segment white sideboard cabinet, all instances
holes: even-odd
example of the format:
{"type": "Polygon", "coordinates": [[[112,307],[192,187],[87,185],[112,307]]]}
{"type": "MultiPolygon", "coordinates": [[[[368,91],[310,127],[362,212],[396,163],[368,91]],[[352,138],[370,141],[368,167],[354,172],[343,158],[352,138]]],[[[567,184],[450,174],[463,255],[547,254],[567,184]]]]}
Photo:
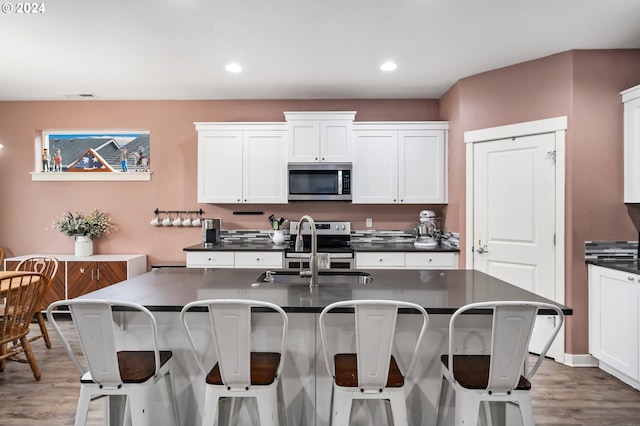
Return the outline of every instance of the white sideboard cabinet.
{"type": "Polygon", "coordinates": [[[289,135],[288,148],[288,162],[352,162],[353,138],[352,127],[356,112],[347,111],[345,112],[285,112],[289,135]]]}
{"type": "Polygon", "coordinates": [[[624,203],[640,203],[640,85],[621,92],[624,109],[624,203]]]}
{"type": "Polygon", "coordinates": [[[447,140],[448,122],[390,122],[388,123],[354,123],[354,132],[353,191],[353,203],[370,204],[438,204],[447,202],[447,140]]]}
{"type": "Polygon", "coordinates": [[[287,137],[287,128],[285,123],[195,123],[198,134],[198,203],[249,203],[270,204],[287,203],[286,161],[287,137]]]}
{"type": "Polygon", "coordinates": [[[639,324],[640,290],[640,275],[625,272],[595,265],[589,265],[589,351],[594,358],[598,359],[600,368],[640,390],[640,360],[638,346],[640,333],[639,324]]]}

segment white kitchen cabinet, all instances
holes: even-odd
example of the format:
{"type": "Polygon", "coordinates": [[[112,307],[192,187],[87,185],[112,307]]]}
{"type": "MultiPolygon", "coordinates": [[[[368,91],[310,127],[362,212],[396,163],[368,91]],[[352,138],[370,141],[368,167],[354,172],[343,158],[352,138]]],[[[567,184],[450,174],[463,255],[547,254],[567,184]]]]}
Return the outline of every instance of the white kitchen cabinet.
{"type": "Polygon", "coordinates": [[[230,268],[234,268],[234,252],[230,251],[191,251],[186,253],[186,266],[189,267],[230,268]]]}
{"type": "Polygon", "coordinates": [[[458,269],[458,253],[454,252],[433,252],[425,251],[423,252],[356,252],[355,257],[355,267],[358,269],[413,269],[417,270],[428,269],[458,269]]]}
{"type": "Polygon", "coordinates": [[[288,157],[288,162],[352,162],[353,133],[352,126],[356,112],[284,112],[289,130],[288,157]]]}
{"type": "Polygon", "coordinates": [[[195,123],[198,134],[198,203],[257,203],[262,204],[287,203],[286,160],[287,138],[286,124],[234,123],[195,123]]]}
{"type": "Polygon", "coordinates": [[[589,265],[589,350],[592,356],[599,360],[599,367],[636,388],[640,388],[639,366],[640,362],[638,349],[640,331],[638,321],[640,275],[633,274],[608,268],[593,265],[589,265]]]}
{"type": "Polygon", "coordinates": [[[624,105],[624,203],[640,203],[640,85],[621,92],[622,98],[624,105]]]}
{"type": "Polygon", "coordinates": [[[192,267],[219,268],[260,268],[283,269],[283,253],[279,251],[189,251],[186,254],[186,266],[190,268],[192,267]]]}
{"type": "Polygon", "coordinates": [[[448,123],[444,122],[432,123],[358,123],[354,124],[353,199],[353,203],[372,204],[438,204],[447,202],[447,158],[446,147],[448,123]]]}
{"type": "Polygon", "coordinates": [[[245,251],[241,252],[235,252],[235,268],[262,268],[283,269],[283,256],[282,252],[271,252],[249,251],[245,251]]]}
{"type": "Polygon", "coordinates": [[[428,252],[407,252],[405,255],[405,269],[458,269],[458,254],[449,252],[428,252]]]}

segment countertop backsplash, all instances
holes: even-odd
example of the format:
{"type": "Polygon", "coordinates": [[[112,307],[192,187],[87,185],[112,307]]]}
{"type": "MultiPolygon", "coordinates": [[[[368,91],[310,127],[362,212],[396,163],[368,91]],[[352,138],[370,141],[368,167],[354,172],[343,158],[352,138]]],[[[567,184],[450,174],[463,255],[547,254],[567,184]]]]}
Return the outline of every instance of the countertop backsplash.
{"type": "Polygon", "coordinates": [[[638,259],[638,241],[585,241],[585,260],[634,260],[638,259]]]}
{"type": "MultiPolygon", "coordinates": [[[[414,241],[416,237],[414,230],[352,230],[351,235],[351,239],[353,243],[395,244],[402,243],[410,243],[414,241]]],[[[221,243],[261,242],[269,241],[268,230],[254,230],[239,229],[235,230],[220,230],[221,243]]],[[[459,248],[459,234],[448,232],[442,234],[442,242],[450,247],[459,248]]],[[[285,241],[289,241],[291,238],[289,229],[284,230],[285,241]]]]}

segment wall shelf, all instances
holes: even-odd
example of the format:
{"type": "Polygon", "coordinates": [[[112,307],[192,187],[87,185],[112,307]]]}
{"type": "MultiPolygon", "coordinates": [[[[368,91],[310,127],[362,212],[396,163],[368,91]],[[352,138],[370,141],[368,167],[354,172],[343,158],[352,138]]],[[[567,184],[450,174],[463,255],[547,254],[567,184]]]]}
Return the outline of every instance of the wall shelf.
{"type": "Polygon", "coordinates": [[[60,173],[54,172],[31,172],[31,180],[34,181],[151,181],[151,172],[75,172],[64,172],[60,173]]]}

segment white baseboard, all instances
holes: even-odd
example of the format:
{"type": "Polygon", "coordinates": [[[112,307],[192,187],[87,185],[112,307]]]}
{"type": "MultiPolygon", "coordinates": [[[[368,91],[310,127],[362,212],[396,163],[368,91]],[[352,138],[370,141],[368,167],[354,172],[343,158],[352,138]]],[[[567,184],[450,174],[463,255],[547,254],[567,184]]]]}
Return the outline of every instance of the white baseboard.
{"type": "Polygon", "coordinates": [[[599,363],[597,359],[593,357],[589,354],[566,354],[565,352],[564,359],[564,364],[568,366],[575,367],[598,367],[599,363]]]}

